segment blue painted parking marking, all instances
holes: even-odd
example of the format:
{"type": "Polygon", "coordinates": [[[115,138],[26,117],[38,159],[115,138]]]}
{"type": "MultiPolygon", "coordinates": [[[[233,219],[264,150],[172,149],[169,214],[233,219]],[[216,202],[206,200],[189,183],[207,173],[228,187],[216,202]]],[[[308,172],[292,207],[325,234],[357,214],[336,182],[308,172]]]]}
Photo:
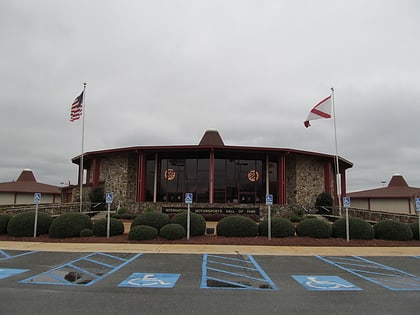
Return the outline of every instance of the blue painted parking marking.
{"type": "Polygon", "coordinates": [[[60,266],[54,268],[48,271],[24,280],[20,281],[20,283],[31,284],[50,284],[76,286],[90,286],[120,269],[140,256],[142,254],[111,254],[96,252],[85,256],[60,266]]]}
{"type": "Polygon", "coordinates": [[[0,279],[8,278],[8,277],[25,272],[29,271],[29,269],[16,269],[4,268],[0,268],[0,279]]]}
{"type": "Polygon", "coordinates": [[[22,256],[31,254],[36,252],[38,251],[8,251],[0,250],[0,261],[14,258],[22,256]]]}
{"type": "Polygon", "coordinates": [[[313,275],[309,276],[299,275],[293,275],[292,277],[299,283],[303,286],[308,290],[317,291],[339,291],[358,290],[362,290],[362,289],[347,281],[337,276],[313,275]]]}
{"type": "Polygon", "coordinates": [[[201,288],[235,289],[256,290],[278,290],[278,288],[259,265],[251,255],[244,256],[240,255],[232,256],[225,256],[205,254],[203,256],[201,288]]]}
{"type": "Polygon", "coordinates": [[[118,285],[120,287],[128,287],[157,288],[172,288],[175,284],[180,276],[180,274],[174,274],[152,273],[133,273],[130,277],[125,280],[118,285]]]}
{"type": "Polygon", "coordinates": [[[420,290],[420,279],[418,276],[405,272],[404,271],[371,261],[358,256],[343,257],[327,256],[316,256],[320,259],[341,269],[351,273],[359,277],[393,291],[408,290],[413,290],[417,291],[420,290]]]}

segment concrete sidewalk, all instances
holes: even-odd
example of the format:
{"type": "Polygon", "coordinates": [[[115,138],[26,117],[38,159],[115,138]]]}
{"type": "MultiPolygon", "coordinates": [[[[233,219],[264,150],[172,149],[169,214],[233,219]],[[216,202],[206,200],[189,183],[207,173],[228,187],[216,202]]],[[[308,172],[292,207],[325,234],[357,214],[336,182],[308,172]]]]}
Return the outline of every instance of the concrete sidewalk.
{"type": "Polygon", "coordinates": [[[14,242],[0,241],[0,249],[5,250],[44,251],[57,252],[109,252],[146,253],[193,254],[238,254],[288,256],[312,256],[316,255],[337,256],[420,256],[420,247],[327,247],[315,246],[311,247],[307,246],[255,246],[229,245],[163,244],[130,244],[86,243],[57,243],[35,242],[14,242]]]}

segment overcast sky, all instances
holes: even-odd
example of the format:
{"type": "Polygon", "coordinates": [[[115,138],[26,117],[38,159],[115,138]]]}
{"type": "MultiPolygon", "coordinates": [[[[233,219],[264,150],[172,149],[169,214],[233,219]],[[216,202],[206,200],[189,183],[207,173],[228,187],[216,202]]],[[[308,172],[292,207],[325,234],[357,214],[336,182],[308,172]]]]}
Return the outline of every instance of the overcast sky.
{"type": "Polygon", "coordinates": [[[307,130],[303,124],[311,108],[330,93],[330,88],[334,86],[339,155],[355,164],[347,173],[348,192],[379,187],[396,173],[402,174],[410,186],[420,187],[420,139],[418,135],[420,111],[420,0],[386,0],[248,1],[244,0],[174,1],[36,0],[0,0],[0,91],[1,112],[0,125],[0,182],[16,180],[23,168],[32,168],[38,181],[59,186],[61,182],[77,183],[77,168],[70,160],[81,153],[81,120],[69,123],[70,105],[83,88],[83,82],[87,82],[85,110],[85,151],[141,145],[165,145],[198,144],[206,129],[217,129],[226,144],[288,148],[335,154],[333,119],[315,120],[307,130]]]}

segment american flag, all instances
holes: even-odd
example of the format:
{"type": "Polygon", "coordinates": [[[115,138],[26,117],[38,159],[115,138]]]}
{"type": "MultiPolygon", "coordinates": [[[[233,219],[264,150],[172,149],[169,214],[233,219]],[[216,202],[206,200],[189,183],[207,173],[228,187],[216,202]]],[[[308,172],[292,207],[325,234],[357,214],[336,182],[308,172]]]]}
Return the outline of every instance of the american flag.
{"type": "Polygon", "coordinates": [[[84,92],[82,92],[73,102],[71,108],[70,121],[72,122],[79,119],[80,118],[82,114],[83,104],[83,96],[84,92]]]}

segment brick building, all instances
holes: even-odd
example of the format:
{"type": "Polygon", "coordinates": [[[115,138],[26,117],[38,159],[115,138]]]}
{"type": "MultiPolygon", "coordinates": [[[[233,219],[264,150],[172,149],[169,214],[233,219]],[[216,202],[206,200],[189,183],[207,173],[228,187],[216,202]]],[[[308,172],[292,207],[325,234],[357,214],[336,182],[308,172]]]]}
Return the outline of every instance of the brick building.
{"type": "MultiPolygon", "coordinates": [[[[158,146],[141,146],[104,150],[85,153],[83,163],[86,181],[86,191],[96,187],[103,187],[105,192],[113,192],[114,202],[122,206],[138,209],[143,204],[153,203],[159,205],[183,204],[185,192],[193,193],[194,204],[210,207],[231,207],[247,205],[258,207],[265,204],[265,194],[273,194],[274,204],[281,205],[299,205],[313,207],[317,195],[324,191],[336,196],[335,156],[292,149],[263,147],[235,146],[225,145],[219,133],[214,130],[207,130],[198,145],[158,146]]],[[[352,163],[339,157],[339,168],[341,176],[341,187],[342,195],[346,192],[345,170],[352,167],[352,163]]],[[[75,186],[72,191],[73,201],[78,199],[78,190],[75,186]]],[[[71,160],[80,167],[80,155],[71,160]]]]}

